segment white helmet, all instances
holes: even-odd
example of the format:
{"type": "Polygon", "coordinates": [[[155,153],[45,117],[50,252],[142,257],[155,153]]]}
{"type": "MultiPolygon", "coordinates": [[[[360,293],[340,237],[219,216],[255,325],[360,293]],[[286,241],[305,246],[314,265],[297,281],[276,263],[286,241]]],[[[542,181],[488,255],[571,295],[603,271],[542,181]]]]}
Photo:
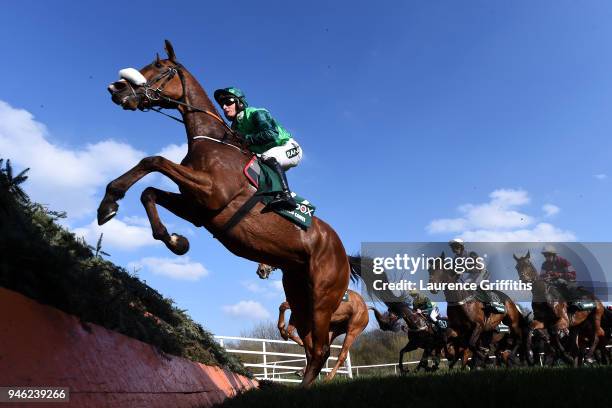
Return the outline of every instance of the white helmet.
{"type": "Polygon", "coordinates": [[[545,255],[546,254],[552,254],[556,255],[557,253],[557,252],[556,248],[552,245],[547,245],[543,248],[541,253],[545,255]]]}
{"type": "Polygon", "coordinates": [[[465,247],[464,242],[461,238],[455,238],[450,241],[449,240],[449,245],[452,249],[453,246],[459,246],[463,248],[465,247]]]}

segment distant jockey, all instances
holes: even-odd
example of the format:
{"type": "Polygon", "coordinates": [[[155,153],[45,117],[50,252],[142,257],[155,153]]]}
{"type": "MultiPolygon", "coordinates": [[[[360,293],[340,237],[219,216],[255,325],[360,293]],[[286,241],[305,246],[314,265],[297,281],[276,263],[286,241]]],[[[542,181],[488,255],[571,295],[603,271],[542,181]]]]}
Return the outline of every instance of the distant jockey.
{"type": "MultiPolygon", "coordinates": [[[[540,279],[544,280],[558,287],[561,291],[566,301],[572,302],[577,300],[577,292],[578,287],[576,281],[576,271],[570,262],[566,259],[558,255],[556,248],[551,245],[546,245],[541,252],[545,259],[541,266],[540,279]]],[[[550,301],[560,300],[550,297],[550,301]]],[[[549,297],[548,292],[546,297],[549,297]]]]}
{"type": "Polygon", "coordinates": [[[438,318],[440,314],[439,309],[435,302],[432,302],[427,296],[420,294],[418,291],[414,290],[409,292],[410,296],[407,300],[407,302],[412,304],[412,308],[415,312],[420,313],[429,318],[433,324],[434,328],[440,327],[445,328],[447,322],[439,322],[438,318]]]}
{"type": "Polygon", "coordinates": [[[249,107],[243,92],[237,88],[229,87],[230,88],[219,89],[214,92],[214,98],[222,108],[226,118],[232,122],[231,127],[239,133],[247,143],[249,150],[257,155],[280,176],[282,191],[267,205],[271,208],[276,209],[294,210],[297,204],[291,194],[285,172],[289,168],[297,166],[302,157],[302,150],[298,143],[292,138],[291,134],[276,121],[266,109],[249,107]]]}
{"type": "Polygon", "coordinates": [[[541,269],[540,278],[549,281],[556,281],[560,279],[569,282],[576,282],[576,271],[569,261],[559,256],[555,247],[551,245],[547,245],[542,249],[542,254],[545,258],[545,260],[542,264],[541,269]]]}
{"type": "MultiPolygon", "coordinates": [[[[466,269],[461,275],[460,280],[465,283],[475,283],[479,284],[481,281],[489,278],[489,274],[486,267],[481,269],[476,267],[470,269],[466,269]]],[[[454,255],[454,259],[461,258],[465,259],[470,258],[477,259],[479,254],[473,251],[469,252],[466,250],[464,241],[460,238],[456,238],[449,241],[449,245],[454,255]]],[[[477,297],[484,303],[486,307],[490,306],[491,298],[488,292],[483,290],[479,286],[477,290],[477,297]]]]}

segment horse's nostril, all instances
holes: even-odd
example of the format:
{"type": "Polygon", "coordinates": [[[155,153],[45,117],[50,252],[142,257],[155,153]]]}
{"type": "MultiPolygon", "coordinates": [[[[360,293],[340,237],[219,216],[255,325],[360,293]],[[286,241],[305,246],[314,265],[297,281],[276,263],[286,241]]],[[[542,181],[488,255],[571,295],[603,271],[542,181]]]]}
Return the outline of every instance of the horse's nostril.
{"type": "Polygon", "coordinates": [[[112,83],[108,88],[108,90],[112,93],[121,91],[125,89],[127,85],[126,84],[124,81],[119,81],[112,83]]]}

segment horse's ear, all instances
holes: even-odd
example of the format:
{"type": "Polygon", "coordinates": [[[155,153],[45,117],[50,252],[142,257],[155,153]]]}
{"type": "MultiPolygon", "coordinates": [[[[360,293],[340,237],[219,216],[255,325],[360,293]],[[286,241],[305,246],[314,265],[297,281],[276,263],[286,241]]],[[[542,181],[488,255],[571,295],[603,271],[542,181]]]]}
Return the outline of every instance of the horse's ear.
{"type": "Polygon", "coordinates": [[[446,257],[444,251],[442,251],[441,254],[441,258],[444,260],[446,257]]]}
{"type": "Polygon", "coordinates": [[[173,62],[176,62],[176,56],[172,45],[169,40],[165,40],[165,49],[168,56],[168,59],[173,62]]]}
{"type": "Polygon", "coordinates": [[[526,255],[526,258],[529,259],[530,259],[530,252],[529,249],[526,255]]]}
{"type": "Polygon", "coordinates": [[[520,262],[519,261],[520,258],[516,256],[517,255],[513,253],[513,257],[516,262],[520,262]]]}
{"type": "Polygon", "coordinates": [[[161,61],[159,55],[159,53],[156,53],[156,60],[155,64],[157,65],[161,65],[161,61]]]}

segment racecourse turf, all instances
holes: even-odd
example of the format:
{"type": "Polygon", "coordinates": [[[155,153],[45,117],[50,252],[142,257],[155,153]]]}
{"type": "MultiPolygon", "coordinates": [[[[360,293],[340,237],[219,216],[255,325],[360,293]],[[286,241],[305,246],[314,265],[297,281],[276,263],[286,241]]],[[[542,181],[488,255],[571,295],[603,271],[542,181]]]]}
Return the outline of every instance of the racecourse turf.
{"type": "Polygon", "coordinates": [[[612,407],[612,366],[583,368],[539,368],[495,369],[469,372],[456,370],[433,373],[409,374],[405,376],[363,377],[352,379],[341,378],[327,384],[318,382],[309,391],[298,387],[265,382],[258,390],[251,390],[227,401],[219,406],[224,408],[317,407],[351,408],[394,407],[421,407],[425,408],[448,407],[490,407],[501,408],[556,407],[589,408],[612,407]]]}

